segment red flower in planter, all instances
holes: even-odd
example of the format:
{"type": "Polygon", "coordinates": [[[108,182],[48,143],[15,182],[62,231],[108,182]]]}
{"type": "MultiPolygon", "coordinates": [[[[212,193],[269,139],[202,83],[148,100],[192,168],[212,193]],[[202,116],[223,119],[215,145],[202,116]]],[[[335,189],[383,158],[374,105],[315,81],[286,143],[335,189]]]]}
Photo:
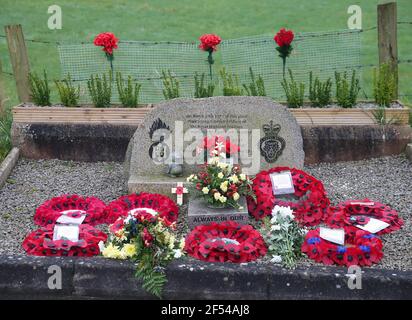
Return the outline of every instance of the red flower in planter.
{"type": "Polygon", "coordinates": [[[283,78],[285,75],[286,59],[291,53],[293,49],[292,45],[291,44],[294,38],[294,34],[292,30],[287,30],[283,27],[274,37],[274,41],[276,42],[278,46],[276,49],[279,53],[279,55],[282,59],[283,63],[283,78]]]}
{"type": "Polygon", "coordinates": [[[217,50],[217,46],[221,43],[221,38],[218,36],[214,34],[204,34],[199,38],[200,42],[199,48],[204,51],[208,52],[208,58],[207,60],[209,64],[209,69],[210,77],[212,80],[212,64],[214,64],[212,53],[217,50]]]}
{"type": "Polygon", "coordinates": [[[113,49],[117,49],[118,47],[118,38],[116,38],[114,34],[110,32],[103,32],[105,33],[101,33],[95,37],[94,41],[94,45],[103,47],[102,50],[108,55],[112,56],[113,54],[113,49]]]}

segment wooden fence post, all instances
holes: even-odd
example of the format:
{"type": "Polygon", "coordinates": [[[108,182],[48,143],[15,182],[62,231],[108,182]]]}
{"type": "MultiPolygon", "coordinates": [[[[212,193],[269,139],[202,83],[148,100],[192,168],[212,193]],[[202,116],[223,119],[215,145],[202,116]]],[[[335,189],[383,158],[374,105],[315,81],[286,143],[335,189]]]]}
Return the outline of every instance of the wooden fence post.
{"type": "Polygon", "coordinates": [[[1,59],[0,62],[0,118],[5,111],[5,104],[6,98],[4,84],[3,77],[2,66],[1,59]]]}
{"type": "Polygon", "coordinates": [[[5,30],[9,51],[11,64],[13,69],[14,76],[16,83],[17,91],[20,102],[27,102],[31,100],[31,95],[28,78],[30,70],[28,56],[21,25],[9,25],[5,26],[5,30]]]}
{"type": "Polygon", "coordinates": [[[392,72],[394,73],[396,86],[395,91],[395,98],[398,99],[398,59],[397,36],[397,7],[396,2],[389,2],[391,3],[381,4],[377,6],[378,28],[378,36],[379,58],[379,64],[388,63],[390,64],[392,72]]]}

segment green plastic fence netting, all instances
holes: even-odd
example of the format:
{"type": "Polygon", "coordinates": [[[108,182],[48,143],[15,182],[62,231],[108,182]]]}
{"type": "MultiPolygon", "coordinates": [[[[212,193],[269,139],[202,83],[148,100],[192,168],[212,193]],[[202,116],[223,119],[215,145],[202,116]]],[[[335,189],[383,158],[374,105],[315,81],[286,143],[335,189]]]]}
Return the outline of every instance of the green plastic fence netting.
{"type": "MultiPolygon", "coordinates": [[[[114,51],[113,72],[121,71],[124,77],[130,75],[142,85],[140,96],[140,103],[153,103],[163,100],[162,70],[169,70],[179,79],[180,87],[180,93],[182,97],[193,97],[194,91],[194,76],[195,72],[209,76],[209,66],[207,60],[207,53],[200,50],[197,43],[128,41],[119,43],[119,48],[114,51]]],[[[292,69],[296,80],[308,83],[310,70],[321,79],[334,78],[334,71],[350,71],[356,68],[360,73],[360,30],[345,30],[336,32],[318,33],[305,33],[297,34],[293,43],[294,49],[292,54],[287,60],[287,68],[292,69]]],[[[246,38],[222,41],[218,54],[214,54],[216,62],[213,67],[214,78],[217,82],[218,68],[225,66],[227,70],[238,75],[241,83],[246,84],[250,82],[249,71],[250,66],[256,75],[261,75],[265,82],[267,95],[275,99],[284,100],[284,93],[280,83],[282,76],[282,60],[278,56],[273,36],[256,36],[246,38]]],[[[69,73],[73,80],[81,85],[81,103],[90,103],[90,98],[87,91],[87,81],[91,74],[101,74],[110,71],[110,65],[101,49],[91,44],[77,44],[75,45],[62,45],[58,47],[62,70],[62,78],[69,73]]],[[[112,103],[119,103],[116,87],[114,81],[112,103]]],[[[219,82],[214,95],[221,95],[221,84],[219,82]]]]}

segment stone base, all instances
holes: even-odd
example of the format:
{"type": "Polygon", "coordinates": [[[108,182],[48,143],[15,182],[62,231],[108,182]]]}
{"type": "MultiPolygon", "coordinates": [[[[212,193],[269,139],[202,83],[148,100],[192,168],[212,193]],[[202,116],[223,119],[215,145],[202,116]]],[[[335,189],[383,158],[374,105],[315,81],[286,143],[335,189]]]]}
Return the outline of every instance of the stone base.
{"type": "Polygon", "coordinates": [[[247,224],[249,216],[248,215],[247,207],[245,198],[240,198],[239,204],[244,208],[240,210],[233,208],[212,208],[208,207],[202,198],[191,198],[189,202],[188,211],[188,224],[190,229],[192,229],[198,225],[207,225],[213,222],[220,223],[220,222],[231,221],[236,222],[240,224],[247,224]]]}
{"type": "Polygon", "coordinates": [[[412,143],[411,143],[407,145],[406,148],[405,153],[407,158],[411,161],[412,161],[412,143]]]}

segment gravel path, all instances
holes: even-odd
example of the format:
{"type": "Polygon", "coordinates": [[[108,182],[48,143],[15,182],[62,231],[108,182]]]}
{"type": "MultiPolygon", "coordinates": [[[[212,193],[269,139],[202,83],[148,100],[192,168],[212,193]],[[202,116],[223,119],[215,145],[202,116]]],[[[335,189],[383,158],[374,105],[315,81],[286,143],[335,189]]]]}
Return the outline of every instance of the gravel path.
{"type": "MultiPolygon", "coordinates": [[[[36,228],[32,221],[34,213],[36,207],[49,198],[66,193],[75,193],[83,195],[94,195],[108,202],[125,193],[122,163],[85,163],[51,160],[30,161],[22,159],[15,168],[7,183],[0,191],[0,253],[15,254],[23,254],[21,243],[27,233],[36,228]]],[[[381,263],[374,267],[379,268],[412,270],[412,164],[404,156],[397,156],[363,161],[328,164],[326,163],[308,167],[304,169],[322,181],[333,204],[349,199],[360,199],[367,198],[388,204],[397,210],[405,222],[404,228],[394,233],[383,236],[384,244],[384,258],[381,263]]],[[[299,263],[305,265],[314,264],[306,258],[299,263]]],[[[182,212],[179,225],[184,226],[184,212],[182,212]]]]}

